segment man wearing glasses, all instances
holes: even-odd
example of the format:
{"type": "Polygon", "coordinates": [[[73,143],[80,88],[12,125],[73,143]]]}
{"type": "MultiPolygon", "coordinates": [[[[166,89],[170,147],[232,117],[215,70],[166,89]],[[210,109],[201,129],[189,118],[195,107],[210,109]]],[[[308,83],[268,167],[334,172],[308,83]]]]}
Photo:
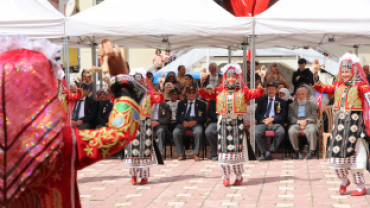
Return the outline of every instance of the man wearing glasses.
{"type": "Polygon", "coordinates": [[[196,162],[200,161],[199,155],[200,147],[201,143],[204,138],[203,129],[204,131],[204,124],[206,120],[206,104],[201,101],[197,100],[197,92],[195,87],[191,86],[186,88],[186,93],[187,99],[180,101],[178,105],[177,116],[177,125],[173,132],[173,137],[177,150],[178,156],[178,160],[185,160],[186,158],[184,147],[183,137],[186,130],[191,130],[194,135],[194,159],[196,162]]]}

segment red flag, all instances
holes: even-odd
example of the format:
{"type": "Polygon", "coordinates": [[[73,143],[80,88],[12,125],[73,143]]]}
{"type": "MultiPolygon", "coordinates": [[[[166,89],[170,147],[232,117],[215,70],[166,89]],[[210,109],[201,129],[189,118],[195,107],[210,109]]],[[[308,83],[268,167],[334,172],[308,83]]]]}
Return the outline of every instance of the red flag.
{"type": "Polygon", "coordinates": [[[230,0],[231,5],[236,16],[239,17],[252,16],[253,14],[254,9],[256,2],[256,0],[230,0]]]}
{"type": "Polygon", "coordinates": [[[253,16],[255,16],[263,12],[267,9],[270,2],[270,0],[258,0],[255,5],[254,9],[253,16]]]}
{"type": "Polygon", "coordinates": [[[251,59],[251,50],[248,50],[247,55],[247,60],[250,61],[251,59]]]}

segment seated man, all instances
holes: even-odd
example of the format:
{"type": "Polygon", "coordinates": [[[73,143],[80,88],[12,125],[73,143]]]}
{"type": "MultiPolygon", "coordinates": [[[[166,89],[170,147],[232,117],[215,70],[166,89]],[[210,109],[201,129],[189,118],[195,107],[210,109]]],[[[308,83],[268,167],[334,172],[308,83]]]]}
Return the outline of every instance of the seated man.
{"type": "Polygon", "coordinates": [[[110,113],[111,112],[113,108],[113,104],[111,102],[108,98],[108,95],[106,91],[104,90],[100,90],[98,93],[99,97],[98,106],[97,118],[96,120],[97,124],[96,129],[99,129],[103,127],[107,127],[108,125],[108,121],[110,113]]]}
{"type": "Polygon", "coordinates": [[[207,140],[210,145],[211,149],[211,160],[214,161],[218,161],[218,153],[217,155],[218,146],[217,148],[218,142],[218,136],[217,129],[218,115],[216,112],[216,101],[214,100],[210,100],[209,102],[208,113],[207,113],[210,120],[208,125],[205,131],[205,136],[207,140]]]}
{"type": "Polygon", "coordinates": [[[152,115],[152,127],[157,137],[157,139],[158,147],[161,152],[162,156],[164,156],[164,146],[166,139],[166,135],[168,139],[172,137],[171,133],[169,129],[169,125],[171,122],[171,118],[172,112],[169,105],[168,105],[164,102],[160,103],[157,103],[153,104],[152,115]]]}
{"type": "Polygon", "coordinates": [[[76,101],[75,106],[73,110],[72,121],[72,127],[77,127],[81,130],[93,128],[95,122],[97,111],[97,102],[93,99],[87,96],[88,94],[88,87],[85,83],[82,87],[83,89],[82,97],[80,100],[76,101]]]}
{"type": "Polygon", "coordinates": [[[297,90],[298,102],[294,102],[289,105],[288,115],[288,119],[291,125],[288,131],[289,139],[297,155],[298,160],[303,158],[299,150],[298,136],[300,135],[301,130],[303,130],[307,138],[310,148],[310,152],[306,155],[306,159],[311,159],[316,148],[317,140],[317,134],[318,128],[317,124],[318,116],[318,106],[311,102],[307,102],[307,88],[300,88],[297,90]]]}
{"type": "Polygon", "coordinates": [[[206,104],[203,102],[196,99],[197,95],[197,90],[192,86],[186,88],[186,95],[187,99],[180,101],[178,105],[177,116],[177,125],[173,132],[173,137],[177,150],[178,156],[178,160],[185,160],[186,158],[184,148],[183,137],[186,130],[192,130],[194,137],[194,144],[195,142],[194,151],[194,158],[195,162],[200,161],[199,154],[201,142],[204,136],[203,133],[204,128],[204,124],[206,120],[206,104]]]}
{"type": "Polygon", "coordinates": [[[165,103],[170,107],[172,113],[171,120],[171,131],[174,130],[177,124],[177,119],[176,119],[178,104],[179,100],[178,99],[179,94],[177,90],[176,89],[172,89],[170,92],[170,100],[165,103]]]}
{"type": "Polygon", "coordinates": [[[258,145],[262,154],[259,160],[273,160],[271,153],[277,150],[285,135],[285,131],[283,126],[286,119],[286,101],[275,96],[276,90],[275,83],[269,82],[267,86],[267,96],[261,97],[258,101],[258,103],[255,116],[258,123],[255,128],[255,138],[258,145]],[[270,149],[268,149],[265,141],[264,140],[264,135],[267,130],[271,130],[274,131],[275,135],[271,144],[270,149]]]}

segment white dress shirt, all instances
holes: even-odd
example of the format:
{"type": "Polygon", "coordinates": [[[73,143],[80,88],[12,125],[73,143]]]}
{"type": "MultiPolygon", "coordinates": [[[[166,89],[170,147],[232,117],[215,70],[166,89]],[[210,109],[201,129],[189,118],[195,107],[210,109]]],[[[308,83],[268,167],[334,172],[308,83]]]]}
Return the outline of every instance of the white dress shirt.
{"type": "Polygon", "coordinates": [[[188,112],[190,104],[191,101],[192,103],[192,107],[190,113],[190,117],[196,117],[195,110],[196,99],[195,99],[192,101],[188,100],[187,104],[187,108],[186,113],[188,112]]]}
{"type": "MultiPolygon", "coordinates": [[[[272,98],[271,99],[268,95],[268,101],[266,110],[267,108],[268,110],[268,104],[269,106],[270,102],[273,102],[271,106],[270,113],[269,114],[269,118],[273,118],[275,116],[274,105],[275,100],[275,96],[272,98]],[[271,101],[269,100],[272,99],[271,101]]],[[[266,111],[266,113],[265,116],[267,113],[266,111]]]]}
{"type": "Polygon", "coordinates": [[[84,104],[86,99],[86,95],[85,97],[80,100],[79,99],[80,105],[80,112],[78,112],[78,119],[81,120],[79,119],[84,118],[85,114],[84,116],[84,104]]]}

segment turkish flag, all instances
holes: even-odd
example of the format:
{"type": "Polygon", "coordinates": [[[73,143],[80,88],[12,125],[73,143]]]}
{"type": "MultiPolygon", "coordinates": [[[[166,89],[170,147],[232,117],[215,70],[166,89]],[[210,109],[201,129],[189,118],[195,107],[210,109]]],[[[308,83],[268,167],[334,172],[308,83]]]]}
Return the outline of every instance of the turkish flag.
{"type": "Polygon", "coordinates": [[[256,2],[256,0],[230,0],[231,5],[236,16],[239,17],[253,16],[254,9],[256,2]]]}
{"type": "Polygon", "coordinates": [[[270,0],[257,0],[254,8],[253,16],[255,16],[263,12],[267,9],[270,2],[270,0]]]}

